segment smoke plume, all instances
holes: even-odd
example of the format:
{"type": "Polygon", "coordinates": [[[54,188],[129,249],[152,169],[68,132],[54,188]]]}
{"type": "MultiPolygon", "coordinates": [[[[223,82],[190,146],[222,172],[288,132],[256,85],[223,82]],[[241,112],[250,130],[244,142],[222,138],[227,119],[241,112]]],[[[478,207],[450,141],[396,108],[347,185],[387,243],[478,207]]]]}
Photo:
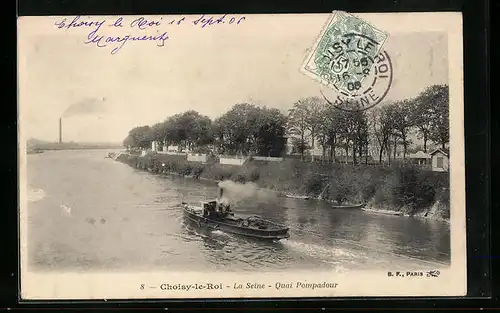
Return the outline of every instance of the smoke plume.
{"type": "Polygon", "coordinates": [[[63,117],[68,117],[77,115],[94,114],[103,113],[105,108],[104,104],[105,98],[89,98],[75,103],[66,109],[62,116],[63,117]]]}
{"type": "Polygon", "coordinates": [[[255,183],[249,182],[242,184],[234,182],[229,180],[226,180],[219,183],[218,186],[224,190],[223,196],[221,200],[224,202],[228,201],[232,203],[242,201],[249,199],[260,201],[271,201],[276,199],[276,195],[272,192],[259,188],[255,183]]]}

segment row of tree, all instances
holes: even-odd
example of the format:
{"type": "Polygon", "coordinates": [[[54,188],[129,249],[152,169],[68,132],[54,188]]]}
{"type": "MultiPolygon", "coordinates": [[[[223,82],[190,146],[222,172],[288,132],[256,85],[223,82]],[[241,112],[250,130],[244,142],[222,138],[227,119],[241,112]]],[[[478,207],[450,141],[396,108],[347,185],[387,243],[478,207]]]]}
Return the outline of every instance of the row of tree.
{"type": "Polygon", "coordinates": [[[151,126],[142,126],[132,129],[124,141],[124,145],[133,147],[144,148],[150,147],[152,141],[156,141],[160,146],[176,145],[182,149],[187,149],[191,151],[206,151],[209,144],[217,147],[217,153],[228,154],[253,154],[271,156],[281,156],[286,148],[285,126],[287,118],[279,110],[258,107],[253,105],[244,103],[235,105],[226,113],[212,122],[210,118],[195,111],[189,111],[169,117],[164,121],[151,126]]]}
{"type": "Polygon", "coordinates": [[[198,112],[192,110],[183,113],[177,114],[168,118],[163,122],[155,124],[151,127],[147,125],[133,128],[129,133],[123,143],[127,146],[142,148],[146,148],[151,147],[152,140],[167,145],[181,145],[189,149],[196,147],[201,147],[209,144],[213,142],[213,133],[212,122],[210,118],[199,114],[198,112]]]}
{"type": "Polygon", "coordinates": [[[124,145],[143,148],[150,147],[153,140],[162,145],[174,145],[194,151],[203,149],[210,145],[216,148],[216,153],[227,154],[253,154],[267,156],[282,156],[286,150],[286,138],[290,138],[295,151],[303,157],[308,150],[315,147],[319,143],[324,151],[322,155],[336,161],[338,151],[343,151],[346,159],[349,155],[354,163],[366,161],[369,155],[377,153],[380,161],[386,156],[390,159],[392,154],[395,159],[397,147],[402,147],[404,159],[411,144],[411,138],[414,133],[423,140],[423,150],[427,152],[429,141],[444,147],[449,139],[449,98],[447,85],[434,85],[427,88],[415,98],[378,106],[366,111],[351,111],[341,110],[329,104],[322,98],[312,97],[297,101],[285,115],[276,109],[264,108],[249,104],[236,104],[227,112],[214,120],[195,111],[189,111],[169,117],[164,121],[151,126],[143,126],[132,129],[124,141],[124,145]]]}

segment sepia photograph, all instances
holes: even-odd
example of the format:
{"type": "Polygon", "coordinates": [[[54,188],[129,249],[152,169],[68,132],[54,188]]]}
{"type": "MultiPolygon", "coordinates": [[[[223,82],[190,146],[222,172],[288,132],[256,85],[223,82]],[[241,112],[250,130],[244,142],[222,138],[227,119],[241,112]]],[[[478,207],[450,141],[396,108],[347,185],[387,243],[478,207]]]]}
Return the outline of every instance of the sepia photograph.
{"type": "Polygon", "coordinates": [[[21,292],[23,299],[237,298],[244,297],[428,296],[458,296],[466,293],[465,186],[463,120],[462,26],[460,13],[349,13],[337,11],[330,14],[249,14],[134,16],[69,16],[23,17],[18,19],[19,133],[21,292]]]}

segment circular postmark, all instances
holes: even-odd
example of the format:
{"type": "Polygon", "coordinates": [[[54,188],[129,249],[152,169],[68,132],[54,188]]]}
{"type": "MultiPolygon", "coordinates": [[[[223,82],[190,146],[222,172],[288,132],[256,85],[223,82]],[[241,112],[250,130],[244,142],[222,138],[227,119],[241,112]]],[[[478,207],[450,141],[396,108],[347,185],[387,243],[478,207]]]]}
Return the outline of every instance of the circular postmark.
{"type": "Polygon", "coordinates": [[[327,102],[342,110],[353,111],[366,110],[375,106],[385,98],[392,84],[393,76],[393,71],[391,58],[385,50],[381,50],[377,41],[366,34],[348,33],[338,37],[338,40],[333,41],[333,34],[327,35],[320,44],[314,59],[318,74],[323,82],[334,94],[325,95],[326,91],[321,93],[327,102]]]}

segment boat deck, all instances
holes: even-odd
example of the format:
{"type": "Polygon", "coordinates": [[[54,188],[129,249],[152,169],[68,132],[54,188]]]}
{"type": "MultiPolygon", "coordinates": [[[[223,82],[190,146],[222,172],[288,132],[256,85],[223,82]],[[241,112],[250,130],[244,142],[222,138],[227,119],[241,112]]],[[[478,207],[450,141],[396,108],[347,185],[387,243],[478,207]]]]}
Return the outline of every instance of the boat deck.
{"type": "MultiPolygon", "coordinates": [[[[251,216],[247,218],[235,217],[230,215],[220,219],[213,219],[215,222],[232,226],[239,227],[243,227],[248,229],[273,231],[286,229],[286,227],[273,222],[262,219],[256,216],[251,216]]],[[[188,207],[186,210],[190,213],[196,216],[201,219],[205,219],[202,208],[192,207],[188,207]]]]}

